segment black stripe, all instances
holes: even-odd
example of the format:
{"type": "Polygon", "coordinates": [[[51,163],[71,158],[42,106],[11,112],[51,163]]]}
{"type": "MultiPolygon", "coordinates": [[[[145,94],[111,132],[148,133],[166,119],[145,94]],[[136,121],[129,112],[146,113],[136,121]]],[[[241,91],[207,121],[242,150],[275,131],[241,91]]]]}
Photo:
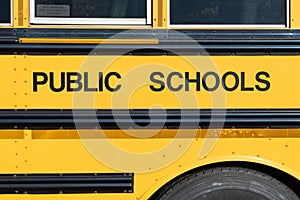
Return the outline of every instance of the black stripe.
{"type": "Polygon", "coordinates": [[[126,173],[102,173],[98,174],[28,174],[24,175],[20,174],[10,175],[12,174],[6,174],[0,175],[0,194],[57,194],[61,193],[66,194],[94,193],[133,193],[134,174],[130,173],[126,174],[126,173]]]}
{"type": "Polygon", "coordinates": [[[205,40],[200,43],[202,49],[199,49],[199,46],[184,44],[176,44],[176,41],[173,41],[173,44],[164,44],[164,40],[158,45],[105,45],[98,46],[93,44],[0,44],[0,54],[11,54],[44,55],[89,55],[93,50],[93,55],[144,55],[148,56],[163,55],[200,55],[204,54],[215,55],[250,55],[254,56],[267,55],[300,55],[300,41],[285,41],[284,45],[281,41],[268,41],[268,44],[264,41],[256,41],[248,44],[247,41],[238,42],[232,41],[226,44],[224,42],[218,41],[218,43],[205,40]]]}
{"type": "Polygon", "coordinates": [[[110,38],[118,34],[125,38],[150,39],[156,38],[161,39],[182,39],[180,35],[177,32],[181,33],[195,40],[212,39],[228,39],[226,40],[235,39],[273,39],[277,40],[284,39],[300,39],[300,30],[295,29],[275,30],[180,30],[152,29],[125,30],[117,29],[66,29],[50,28],[46,29],[34,28],[25,29],[19,28],[21,29],[0,29],[0,36],[2,35],[7,37],[10,36],[15,36],[19,38],[87,38],[110,38]]]}
{"type": "Polygon", "coordinates": [[[27,44],[19,43],[19,38],[99,38],[103,39],[112,37],[118,34],[122,33],[120,37],[128,39],[158,39],[159,45],[101,45],[97,52],[102,55],[116,55],[123,54],[144,55],[161,55],[165,54],[170,55],[180,54],[187,55],[197,55],[204,52],[196,44],[200,44],[210,55],[300,55],[300,30],[178,30],[178,32],[185,35],[176,34],[173,30],[136,30],[124,33],[125,30],[78,29],[41,29],[37,28],[23,29],[6,29],[0,29],[0,54],[19,54],[42,55],[88,55],[97,45],[77,44],[27,44]],[[193,39],[195,44],[192,44],[187,38],[193,39]]]}
{"type": "Polygon", "coordinates": [[[180,128],[184,129],[209,128],[281,128],[300,128],[300,109],[248,109],[226,110],[146,110],[137,110],[132,110],[45,110],[0,110],[0,129],[76,129],[93,129],[97,128],[106,129],[158,129],[162,128],[169,129],[176,129],[180,128]]]}

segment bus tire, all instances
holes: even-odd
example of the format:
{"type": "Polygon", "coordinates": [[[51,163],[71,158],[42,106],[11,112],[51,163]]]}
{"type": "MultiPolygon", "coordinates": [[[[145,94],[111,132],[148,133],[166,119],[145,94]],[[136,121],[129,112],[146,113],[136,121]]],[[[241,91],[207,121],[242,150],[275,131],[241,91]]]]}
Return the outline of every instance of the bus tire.
{"type": "Polygon", "coordinates": [[[166,186],[155,199],[168,200],[186,200],[190,199],[221,200],[299,200],[299,197],[289,188],[281,182],[266,174],[253,170],[244,168],[226,167],[223,168],[219,167],[208,170],[203,170],[186,175],[171,183],[166,186]]]}

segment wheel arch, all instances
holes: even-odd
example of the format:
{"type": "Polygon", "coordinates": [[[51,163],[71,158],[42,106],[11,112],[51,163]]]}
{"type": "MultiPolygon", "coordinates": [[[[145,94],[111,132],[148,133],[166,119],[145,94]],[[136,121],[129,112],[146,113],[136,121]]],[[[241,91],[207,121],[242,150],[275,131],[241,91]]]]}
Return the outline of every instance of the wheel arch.
{"type": "Polygon", "coordinates": [[[177,176],[168,181],[164,184],[157,190],[153,193],[150,196],[149,200],[155,200],[158,195],[159,194],[168,188],[171,184],[175,182],[179,179],[187,175],[198,171],[212,169],[212,168],[223,167],[239,167],[246,168],[258,171],[262,173],[264,173],[278,180],[287,186],[300,198],[300,190],[299,192],[300,184],[300,180],[295,177],[286,171],[283,170],[272,166],[260,163],[255,162],[243,161],[226,161],[222,162],[218,162],[204,165],[188,170],[177,176]]]}

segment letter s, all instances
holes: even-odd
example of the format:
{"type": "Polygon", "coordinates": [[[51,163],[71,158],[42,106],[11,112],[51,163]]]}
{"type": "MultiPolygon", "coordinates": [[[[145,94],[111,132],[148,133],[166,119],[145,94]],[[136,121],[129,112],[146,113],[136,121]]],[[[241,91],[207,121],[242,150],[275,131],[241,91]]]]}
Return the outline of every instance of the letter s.
{"type": "Polygon", "coordinates": [[[164,74],[160,72],[154,72],[150,75],[150,79],[152,82],[160,85],[160,87],[156,88],[155,86],[151,85],[150,84],[150,89],[155,92],[160,92],[164,90],[165,89],[165,85],[163,81],[156,79],[155,80],[155,76],[159,76],[160,78],[164,78],[164,74]]]}
{"type": "Polygon", "coordinates": [[[259,71],[256,75],[256,78],[257,82],[264,84],[264,87],[263,87],[259,85],[255,85],[256,89],[259,91],[268,91],[270,89],[271,85],[269,81],[265,79],[269,78],[270,78],[270,77],[269,73],[262,71],[260,73],[259,71]],[[263,76],[264,78],[261,77],[263,76]]]}

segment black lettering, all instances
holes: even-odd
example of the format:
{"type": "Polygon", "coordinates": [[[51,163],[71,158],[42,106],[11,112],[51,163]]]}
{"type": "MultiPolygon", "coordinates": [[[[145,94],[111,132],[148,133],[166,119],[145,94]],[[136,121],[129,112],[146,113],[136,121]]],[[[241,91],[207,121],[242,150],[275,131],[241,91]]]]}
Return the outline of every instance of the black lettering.
{"type": "Polygon", "coordinates": [[[257,82],[264,84],[264,87],[263,87],[259,85],[255,85],[256,89],[259,91],[268,91],[270,89],[271,85],[269,81],[267,80],[266,79],[266,78],[270,78],[270,77],[269,73],[262,71],[260,73],[259,71],[256,75],[256,78],[257,82]],[[261,77],[264,76],[264,78],[261,77]]]}
{"type": "Polygon", "coordinates": [[[230,92],[234,91],[238,88],[239,84],[239,76],[234,72],[230,71],[226,73],[225,73],[222,78],[222,83],[223,87],[226,91],[230,91],[230,92]],[[227,81],[226,81],[229,76],[233,76],[235,80],[235,82],[233,86],[231,87],[227,86],[227,81]]]}
{"type": "Polygon", "coordinates": [[[48,77],[46,73],[42,72],[33,72],[33,92],[37,92],[38,90],[38,85],[43,85],[47,83],[48,79],[48,77]],[[39,78],[37,77],[42,77],[42,80],[38,80],[39,78]]]}
{"type": "Polygon", "coordinates": [[[54,73],[52,72],[50,72],[50,89],[54,92],[62,92],[65,88],[65,72],[61,72],[60,86],[57,89],[55,86],[54,73]]]}
{"type": "Polygon", "coordinates": [[[105,86],[107,90],[111,92],[115,92],[118,91],[121,87],[121,85],[117,85],[117,86],[113,88],[112,86],[111,88],[109,81],[112,76],[114,76],[118,79],[121,79],[121,75],[119,73],[115,72],[111,72],[107,74],[105,78],[105,86]]]}
{"type": "Polygon", "coordinates": [[[87,92],[96,92],[97,90],[97,88],[90,88],[89,85],[89,76],[88,72],[84,72],[84,91],[87,92]]]}
{"type": "Polygon", "coordinates": [[[252,87],[247,87],[245,81],[246,83],[245,79],[246,80],[245,72],[241,72],[241,91],[254,91],[254,88],[252,87]]]}
{"type": "Polygon", "coordinates": [[[196,91],[200,91],[201,87],[200,89],[200,72],[196,72],[196,79],[190,79],[189,74],[189,72],[185,72],[185,91],[189,91],[190,90],[189,83],[196,83],[196,91]]]}
{"type": "Polygon", "coordinates": [[[159,86],[158,88],[152,85],[150,85],[150,89],[155,92],[160,92],[164,90],[165,88],[165,83],[162,81],[155,78],[155,76],[159,76],[160,78],[164,78],[164,74],[160,72],[153,72],[152,74],[151,72],[150,78],[151,82],[158,84],[159,84],[160,88],[159,86]]]}
{"type": "Polygon", "coordinates": [[[176,76],[181,79],[183,78],[182,74],[178,72],[173,72],[171,73],[170,73],[167,79],[167,85],[170,90],[176,92],[176,91],[180,91],[183,87],[182,83],[181,85],[180,83],[177,87],[173,87],[172,82],[173,77],[176,76]]]}
{"type": "Polygon", "coordinates": [[[104,86],[103,79],[103,72],[99,72],[99,76],[97,77],[99,77],[98,86],[99,91],[102,92],[104,91],[103,84],[104,86]]]}
{"type": "Polygon", "coordinates": [[[220,79],[217,73],[213,72],[206,72],[208,73],[204,74],[202,81],[203,88],[207,91],[213,91],[217,90],[220,85],[220,79]],[[215,83],[213,87],[209,87],[207,84],[207,79],[209,76],[213,76],[215,80],[215,83]]]}
{"type": "Polygon", "coordinates": [[[74,72],[67,72],[67,92],[71,92],[75,91],[73,92],[80,91],[82,89],[82,85],[81,81],[82,79],[82,75],[80,73],[74,72]],[[76,87],[72,87],[72,85],[73,85],[75,84],[78,86],[76,87]],[[73,79],[74,78],[76,79],[73,79]]]}

